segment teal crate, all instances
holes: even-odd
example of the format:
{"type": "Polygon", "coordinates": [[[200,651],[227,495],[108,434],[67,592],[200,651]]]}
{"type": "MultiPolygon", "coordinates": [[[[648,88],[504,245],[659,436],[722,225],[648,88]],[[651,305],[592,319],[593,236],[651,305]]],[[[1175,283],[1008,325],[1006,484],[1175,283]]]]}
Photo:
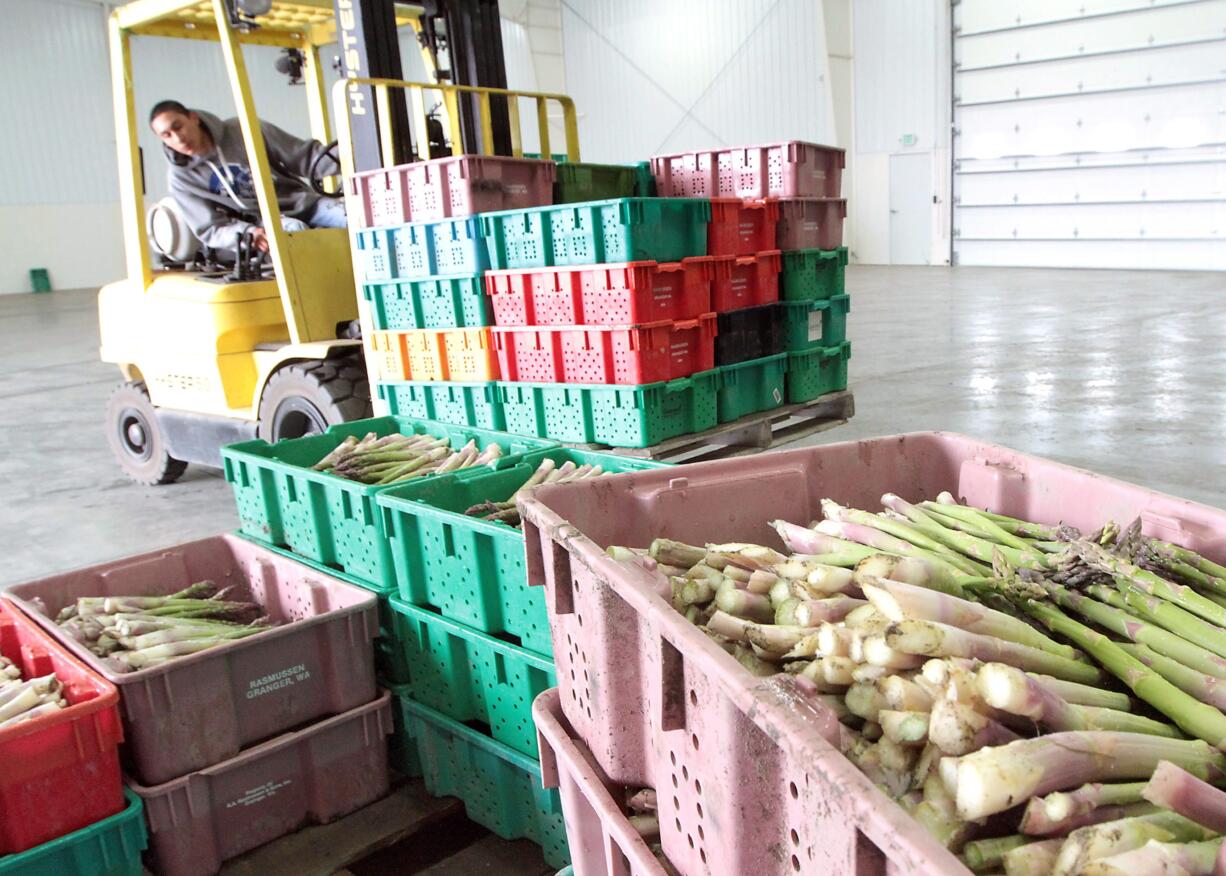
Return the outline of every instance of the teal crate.
{"type": "Polygon", "coordinates": [[[706,254],[707,225],[712,214],[708,199],[669,198],[623,198],[619,199],[487,213],[480,217],[491,266],[497,269],[510,269],[626,262],[645,260],[668,262],[706,254]]]}
{"type": "Polygon", "coordinates": [[[559,868],[571,863],[558,789],[543,789],[539,761],[528,757],[411,699],[403,688],[393,688],[406,735],[413,739],[426,790],[434,796],[455,796],[464,803],[467,816],[504,839],[529,839],[542,847],[545,859],[550,866],[559,868]]]}
{"type": "Polygon", "coordinates": [[[441,381],[402,381],[377,384],[377,393],[388,405],[391,414],[498,431],[505,430],[505,419],[497,381],[467,383],[441,381]]]}
{"type": "Polygon", "coordinates": [[[716,394],[716,369],[669,381],[640,385],[499,383],[508,432],[535,435],[571,443],[600,443],[616,447],[646,447],[677,436],[710,429],[717,425],[716,394]]]}
{"type": "Polygon", "coordinates": [[[560,204],[612,199],[637,196],[636,186],[637,168],[633,165],[602,164],[575,162],[557,166],[553,192],[554,204],[560,204]]]}
{"type": "Polygon", "coordinates": [[[845,268],[847,264],[847,248],[842,248],[835,250],[823,250],[813,249],[786,251],[781,254],[780,297],[782,301],[798,301],[827,299],[844,293],[845,283],[845,268]]]}
{"type": "Polygon", "coordinates": [[[122,876],[142,876],[141,854],[147,847],[147,836],[141,799],[125,788],[126,807],[121,812],[78,830],[19,853],[0,856],[0,876],[122,876]]]}
{"type": "Polygon", "coordinates": [[[718,368],[718,418],[720,423],[730,422],[750,414],[779,407],[785,399],[785,378],[788,366],[788,353],[779,353],[774,355],[718,368]]]}
{"type": "MultiPolygon", "coordinates": [[[[569,160],[567,153],[551,153],[549,159],[558,164],[567,163],[569,160]]],[[[521,157],[527,159],[532,159],[541,160],[544,156],[540,153],[524,152],[521,157]]]]}
{"type": "Polygon", "coordinates": [[[490,302],[486,296],[481,273],[449,277],[435,277],[413,280],[388,280],[364,283],[362,292],[369,303],[375,330],[399,330],[485,327],[492,325],[490,302]]]}
{"type": "Polygon", "coordinates": [[[524,567],[524,538],[518,527],[465,515],[464,510],[485,501],[504,501],[523,485],[546,457],[561,465],[567,463],[600,465],[607,473],[661,468],[665,463],[603,453],[559,448],[534,452],[492,470],[468,470],[386,491],[377,499],[391,543],[399,598],[408,604],[432,607],[447,617],[486,633],[514,637],[522,646],[545,656],[552,653],[543,586],[529,586],[524,567]]]}
{"type": "Polygon", "coordinates": [[[389,486],[371,486],[313,470],[312,466],[349,436],[361,437],[371,431],[381,437],[393,433],[424,433],[447,438],[456,449],[473,439],[483,448],[494,442],[510,455],[557,446],[551,441],[516,436],[494,431],[402,417],[384,417],[338,424],[321,434],[271,444],[258,439],[222,448],[224,473],[235,495],[242,532],[263,543],[282,548],[379,588],[394,580],[390,546],[375,501],[375,495],[389,486]]]}
{"type": "Polygon", "coordinates": [[[437,275],[471,275],[488,270],[487,249],[481,237],[481,225],[476,216],[430,221],[388,227],[361,229],[351,232],[355,263],[364,282],[399,279],[423,279],[437,275]]]}
{"type": "Polygon", "coordinates": [[[846,330],[847,316],[850,310],[850,296],[845,294],[822,300],[780,302],[779,307],[783,310],[784,348],[786,352],[800,352],[817,348],[836,347],[846,341],[846,330]]]}
{"type": "MultiPolygon", "coordinates": [[[[484,724],[492,738],[529,757],[538,757],[536,733],[531,713],[532,702],[538,694],[556,684],[553,661],[531,651],[505,642],[437,614],[394,598],[390,599],[395,644],[403,651],[409,671],[406,686],[411,698],[459,722],[484,724]]],[[[548,624],[542,608],[541,620],[548,624]]]]}
{"type": "Polygon", "coordinates": [[[657,196],[657,189],[654,176],[651,169],[651,164],[648,160],[634,164],[636,175],[636,188],[635,195],[641,197],[653,197],[657,196]]]}
{"type": "Polygon", "coordinates": [[[851,342],[845,341],[839,345],[788,354],[788,371],[786,381],[786,401],[790,404],[806,402],[831,392],[846,389],[848,382],[848,362],[851,352],[851,342]]]}

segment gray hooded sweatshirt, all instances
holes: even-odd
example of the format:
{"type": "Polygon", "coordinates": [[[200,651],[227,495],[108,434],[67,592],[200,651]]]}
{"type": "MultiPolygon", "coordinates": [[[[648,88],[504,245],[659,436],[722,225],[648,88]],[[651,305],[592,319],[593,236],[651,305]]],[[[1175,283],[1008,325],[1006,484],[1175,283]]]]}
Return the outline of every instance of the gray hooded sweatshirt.
{"type": "MultiPolygon", "coordinates": [[[[187,222],[204,245],[217,249],[235,250],[240,235],[249,228],[262,224],[253,180],[238,119],[222,120],[207,111],[195,110],[214,142],[214,151],[209,156],[185,156],[163,145],[170,166],[168,176],[169,191],[181,209],[187,222]]],[[[305,177],[312,164],[325,147],[317,141],[299,139],[267,122],[260,123],[273,175],[274,187],[282,215],[307,221],[320,197],[299,177],[305,177]]],[[[335,173],[340,170],[329,156],[320,163],[322,173],[335,173]]]]}

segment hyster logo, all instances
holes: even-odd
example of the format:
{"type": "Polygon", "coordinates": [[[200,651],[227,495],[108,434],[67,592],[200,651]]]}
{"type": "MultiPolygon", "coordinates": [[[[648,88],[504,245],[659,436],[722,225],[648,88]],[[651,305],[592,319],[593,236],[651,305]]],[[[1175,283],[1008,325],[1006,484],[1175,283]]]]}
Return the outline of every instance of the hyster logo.
{"type": "MultiPolygon", "coordinates": [[[[343,68],[347,77],[354,78],[362,77],[365,73],[362,69],[361,55],[357,47],[358,38],[356,34],[357,22],[353,7],[353,0],[336,0],[336,9],[338,17],[343,68]]],[[[362,115],[366,114],[365,95],[361,89],[349,89],[350,112],[354,115],[362,115]]]]}

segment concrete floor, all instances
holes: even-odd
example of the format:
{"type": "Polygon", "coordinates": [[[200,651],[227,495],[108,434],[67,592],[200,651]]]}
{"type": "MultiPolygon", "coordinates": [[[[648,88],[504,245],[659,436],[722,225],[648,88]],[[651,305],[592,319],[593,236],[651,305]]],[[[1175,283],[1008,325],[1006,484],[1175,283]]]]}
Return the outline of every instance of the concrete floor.
{"type": "MultiPolygon", "coordinates": [[[[854,304],[848,330],[852,340],[851,381],[859,412],[850,424],[814,437],[822,443],[915,430],[942,429],[962,432],[1214,505],[1226,506],[1226,275],[1205,273],[862,267],[852,266],[846,280],[854,304]]],[[[193,467],[177,485],[150,489],[129,483],[113,463],[103,432],[103,407],[119,373],[97,361],[97,318],[92,291],[0,296],[0,435],[8,451],[0,456],[0,543],[10,545],[9,559],[0,570],[0,586],[237,527],[230,491],[218,473],[193,467]]]]}

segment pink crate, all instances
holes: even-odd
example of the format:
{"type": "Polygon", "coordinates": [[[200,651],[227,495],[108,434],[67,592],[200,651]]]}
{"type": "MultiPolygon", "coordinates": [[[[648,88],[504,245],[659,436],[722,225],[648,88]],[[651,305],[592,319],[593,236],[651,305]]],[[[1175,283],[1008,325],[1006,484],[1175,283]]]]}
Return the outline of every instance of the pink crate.
{"type": "Polygon", "coordinates": [[[510,381],[589,384],[616,384],[635,385],[670,380],[714,368],[715,313],[707,313],[693,320],[664,321],[638,326],[597,327],[573,326],[562,328],[492,328],[502,379],[510,381]]]}
{"type": "Polygon", "coordinates": [[[782,261],[781,253],[777,249],[748,256],[727,257],[719,261],[712,287],[712,308],[720,313],[773,303],[779,300],[779,277],[782,261]]]}
{"type": "Polygon", "coordinates": [[[797,141],[772,144],[688,152],[651,157],[650,164],[659,195],[668,197],[745,198],[781,197],[839,197],[841,189],[841,173],[845,163],[844,149],[797,141]]]}
{"type": "Polygon", "coordinates": [[[558,690],[554,688],[542,692],[533,703],[533,718],[536,727],[543,787],[559,788],[574,876],[607,876],[612,873],[628,876],[665,876],[665,871],[628,819],[619,800],[625,797],[626,788],[613,786],[593,765],[591,756],[569,728],[563,715],[558,690]]]}
{"type": "Polygon", "coordinates": [[[346,180],[346,195],[351,226],[355,228],[386,226],[467,216],[482,212],[550,205],[556,166],[550,161],[479,155],[462,155],[412,163],[357,174],[346,180]]]}
{"type": "Polygon", "coordinates": [[[780,212],[777,226],[776,247],[780,250],[787,251],[813,248],[827,250],[837,249],[843,245],[843,227],[847,212],[847,203],[845,199],[835,198],[784,198],[777,201],[780,212]]]}
{"type": "Polygon", "coordinates": [[[149,854],[153,871],[164,876],[210,876],[220,870],[223,862],[304,826],[329,822],[385,796],[389,787],[387,737],[393,731],[391,695],[385,692],[375,701],[276,738],[221,763],[154,787],[129,786],[143,801],[149,832],[149,854]]]}
{"type": "Polygon", "coordinates": [[[373,699],[376,694],[372,642],[378,632],[376,596],[233,535],[220,535],[12,587],[5,594],[81,661],[118,688],[125,733],[127,761],[139,781],[154,785],[232,757],[245,747],[322,716],[340,713],[373,699]],[[235,597],[254,599],[280,627],[154,667],[130,673],[116,673],[52,621],[62,608],[82,596],[165,595],[207,578],[222,587],[235,586],[235,597]]]}
{"type": "Polygon", "coordinates": [[[778,204],[774,199],[756,198],[711,198],[712,218],[707,228],[708,238],[707,255],[712,256],[732,255],[742,256],[776,248],[776,227],[779,216],[778,204]]]}
{"type": "Polygon", "coordinates": [[[521,500],[528,583],[545,585],[562,704],[566,717],[611,782],[658,789],[664,853],[684,874],[893,873],[965,873],[960,864],[830,746],[835,717],[823,709],[800,710],[787,681],[765,682],[744,672],[735,660],[670,607],[664,577],[614,561],[603,552],[607,545],[646,546],[656,536],[695,542],[752,541],[782,547],[768,522],[780,518],[804,523],[819,516],[823,496],[857,507],[875,507],[886,490],[917,501],[948,490],[969,504],[1050,524],[1063,521],[1089,531],[1108,520],[1126,522],[1140,516],[1146,533],[1219,558],[1226,556],[1226,512],[966,437],[943,433],[917,433],[681,466],[535,490],[521,500]]]}
{"type": "Polygon", "coordinates": [[[707,255],[670,263],[649,261],[574,267],[487,271],[485,275],[486,291],[491,297],[495,322],[498,326],[640,325],[659,321],[692,319],[711,311],[711,284],[720,261],[707,255]]]}

